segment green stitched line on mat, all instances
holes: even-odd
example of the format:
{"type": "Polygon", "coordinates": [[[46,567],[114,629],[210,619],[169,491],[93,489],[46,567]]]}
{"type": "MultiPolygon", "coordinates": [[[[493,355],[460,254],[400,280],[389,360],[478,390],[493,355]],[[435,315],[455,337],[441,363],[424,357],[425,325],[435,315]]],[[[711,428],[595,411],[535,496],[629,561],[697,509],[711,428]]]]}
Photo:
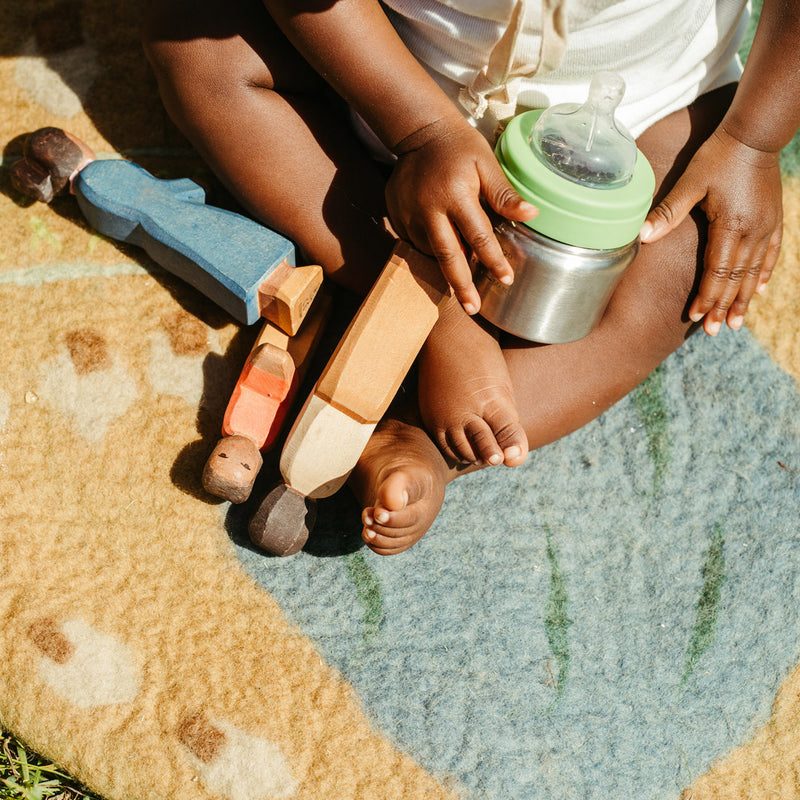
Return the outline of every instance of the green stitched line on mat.
{"type": "Polygon", "coordinates": [[[547,554],[551,569],[550,591],[544,620],[546,636],[557,666],[556,696],[550,708],[562,697],[569,673],[570,657],[568,638],[568,628],[572,623],[567,614],[568,602],[567,588],[549,528],[545,527],[547,554]]]}
{"type": "Polygon", "coordinates": [[[663,365],[661,365],[633,391],[632,398],[637,412],[644,425],[648,443],[648,452],[654,464],[653,491],[656,495],[661,487],[671,459],[671,441],[668,423],[669,418],[663,379],[663,365]]]}
{"type": "Polygon", "coordinates": [[[366,647],[379,635],[384,613],[382,591],[379,578],[369,565],[363,554],[356,552],[346,556],[346,566],[348,576],[356,588],[356,598],[364,613],[363,622],[364,630],[362,638],[362,645],[366,647]]]}
{"type": "Polygon", "coordinates": [[[724,536],[721,524],[716,523],[702,570],[703,585],[698,602],[695,623],[687,650],[684,671],[681,681],[683,687],[700,659],[714,641],[719,612],[721,589],[725,579],[724,536]]]}

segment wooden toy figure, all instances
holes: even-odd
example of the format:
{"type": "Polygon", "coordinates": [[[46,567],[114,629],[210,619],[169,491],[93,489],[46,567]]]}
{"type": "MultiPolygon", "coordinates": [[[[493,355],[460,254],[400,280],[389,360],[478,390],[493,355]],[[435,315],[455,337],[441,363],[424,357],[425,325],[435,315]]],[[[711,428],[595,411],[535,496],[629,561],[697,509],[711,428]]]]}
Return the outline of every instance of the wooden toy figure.
{"type": "Polygon", "coordinates": [[[263,461],[261,453],[272,448],[309,365],[311,358],[330,314],[331,298],[322,290],[317,296],[297,334],[291,337],[270,322],[265,322],[251,350],[226,409],[222,426],[223,437],[214,449],[206,464],[202,477],[204,488],[212,494],[235,503],[245,502],[249,497],[263,461]]]}
{"type": "Polygon", "coordinates": [[[280,468],[284,482],[270,491],[252,518],[249,527],[250,538],[256,545],[277,555],[291,555],[303,547],[313,524],[315,499],[330,496],[343,485],[356,463],[373,431],[385,412],[425,341],[451,291],[435,261],[421,254],[405,243],[397,242],[391,257],[345,333],[289,433],[281,455],[280,468]]]}
{"type": "Polygon", "coordinates": [[[11,167],[12,183],[22,192],[48,203],[68,182],[88,223],[95,229],[110,238],[142,247],[160,266],[198,289],[241,323],[249,326],[263,317],[293,336],[323,280],[320,266],[295,267],[295,249],[290,241],[247,217],[205,204],[205,190],[190,179],[160,180],[132,162],[119,159],[96,160],[90,148],[70,134],[57,128],[42,128],[27,138],[23,159],[11,167]]]}
{"type": "Polygon", "coordinates": [[[96,160],[90,148],[70,134],[57,128],[42,128],[27,138],[23,159],[11,167],[12,183],[23,193],[46,203],[69,184],[87,221],[103,235],[143,247],[159,265],[193,285],[247,326],[262,317],[267,319],[231,397],[223,425],[223,437],[206,464],[203,481],[208,492],[233,502],[243,502],[249,495],[263,460],[259,452],[273,445],[328,316],[330,301],[322,297],[302,334],[297,332],[323,280],[320,266],[295,267],[295,249],[289,240],[241,215],[205,204],[205,191],[190,179],[159,180],[137,165],[123,160],[96,160]]]}

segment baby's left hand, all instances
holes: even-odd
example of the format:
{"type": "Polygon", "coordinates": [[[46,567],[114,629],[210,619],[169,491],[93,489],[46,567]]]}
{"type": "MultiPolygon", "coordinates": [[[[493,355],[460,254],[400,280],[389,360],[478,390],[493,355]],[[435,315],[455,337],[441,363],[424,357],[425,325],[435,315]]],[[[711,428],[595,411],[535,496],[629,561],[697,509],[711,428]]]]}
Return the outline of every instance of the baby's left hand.
{"type": "Polygon", "coordinates": [[[739,329],[753,294],[762,291],[770,277],[779,253],[782,233],[782,186],[777,153],[765,152],[749,147],[720,128],[699,149],[671,191],[649,214],[642,228],[641,238],[644,243],[657,241],[673,229],[699,204],[709,220],[708,242],[705,249],[703,274],[697,294],[688,311],[693,322],[704,318],[703,327],[707,334],[716,336],[725,320],[731,329],[739,329]]]}

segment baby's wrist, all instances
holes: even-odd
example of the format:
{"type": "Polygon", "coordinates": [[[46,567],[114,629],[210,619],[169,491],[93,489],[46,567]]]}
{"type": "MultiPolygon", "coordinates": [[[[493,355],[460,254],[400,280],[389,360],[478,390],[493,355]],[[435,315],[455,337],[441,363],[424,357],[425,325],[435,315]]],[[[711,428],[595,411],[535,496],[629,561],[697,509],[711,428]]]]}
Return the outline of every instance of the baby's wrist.
{"type": "Polygon", "coordinates": [[[770,167],[777,164],[781,148],[773,143],[761,141],[748,132],[740,132],[733,124],[727,124],[724,119],[713,135],[726,145],[735,148],[737,157],[748,164],[759,167],[770,167]]]}
{"type": "Polygon", "coordinates": [[[721,121],[717,129],[717,133],[724,137],[728,137],[754,153],[754,157],[761,153],[766,158],[775,158],[791,139],[793,134],[781,137],[778,131],[772,129],[764,130],[749,118],[744,119],[736,111],[735,107],[732,107],[721,121]]]}
{"type": "Polygon", "coordinates": [[[468,124],[460,114],[454,119],[449,115],[444,115],[429,121],[406,134],[389,148],[395,156],[400,157],[414,151],[418,150],[434,141],[442,139],[450,135],[454,127],[460,124],[468,124]]]}

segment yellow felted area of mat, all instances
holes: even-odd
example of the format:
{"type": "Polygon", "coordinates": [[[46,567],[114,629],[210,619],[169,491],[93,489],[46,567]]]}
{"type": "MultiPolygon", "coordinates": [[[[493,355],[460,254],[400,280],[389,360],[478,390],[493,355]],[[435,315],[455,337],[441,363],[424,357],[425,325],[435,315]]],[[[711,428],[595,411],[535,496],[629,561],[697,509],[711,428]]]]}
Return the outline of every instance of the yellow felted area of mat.
{"type": "Polygon", "coordinates": [[[781,255],[763,297],[755,297],[747,316],[746,323],[780,366],[800,382],[800,337],[797,333],[800,316],[800,239],[800,177],[784,177],[784,231],[781,255]]]}
{"type": "Polygon", "coordinates": [[[0,555],[4,568],[0,606],[0,690],[2,722],[109,798],[266,797],[320,798],[447,797],[449,793],[369,728],[352,691],[321,659],[309,641],[287,625],[278,606],[239,569],[217,507],[197,500],[175,466],[180,450],[197,440],[197,407],[203,408],[203,361],[213,368],[235,329],[229,325],[216,331],[181,309],[171,294],[148,275],[58,280],[36,286],[0,285],[0,313],[14,346],[5,355],[0,395],[3,408],[0,555]]]}

